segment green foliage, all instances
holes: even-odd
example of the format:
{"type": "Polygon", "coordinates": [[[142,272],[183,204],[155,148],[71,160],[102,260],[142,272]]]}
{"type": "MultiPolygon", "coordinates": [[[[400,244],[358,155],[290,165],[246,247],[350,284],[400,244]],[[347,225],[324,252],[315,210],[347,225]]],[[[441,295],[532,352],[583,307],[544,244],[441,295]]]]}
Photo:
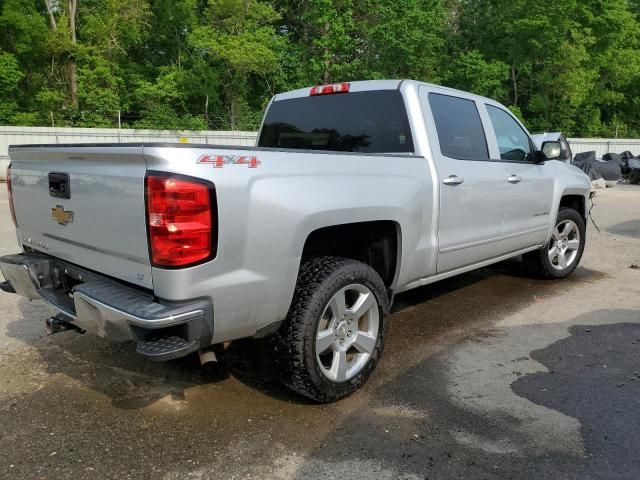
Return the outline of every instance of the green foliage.
{"type": "Polygon", "coordinates": [[[72,42],[67,2],[51,1],[55,29],[47,12],[45,0],[0,0],[0,123],[30,125],[55,125],[98,127],[115,126],[119,111],[125,127],[183,129],[256,129],[269,98],[276,92],[326,82],[378,78],[413,78],[477,93],[503,102],[533,130],[562,130],[569,135],[602,136],[640,136],[640,0],[121,0],[78,0],[77,43],[72,42]],[[77,103],[71,101],[69,65],[76,65],[77,103]]]}
{"type": "Polygon", "coordinates": [[[487,61],[481,53],[476,50],[462,53],[452,62],[446,72],[445,83],[455,88],[491,98],[507,101],[507,90],[506,86],[509,80],[509,67],[506,63],[497,60],[491,61],[487,61]]]}
{"type": "Polygon", "coordinates": [[[443,57],[445,40],[444,21],[446,16],[444,6],[440,0],[401,0],[380,2],[375,0],[360,0],[357,9],[359,31],[362,47],[362,54],[365,70],[370,78],[416,78],[436,82],[440,80],[442,75],[439,69],[439,63],[443,57]]]}
{"type": "Polygon", "coordinates": [[[14,55],[4,53],[0,51],[0,124],[8,123],[17,111],[17,104],[16,99],[18,91],[18,85],[24,75],[20,69],[17,61],[14,55]]]}
{"type": "Polygon", "coordinates": [[[140,106],[142,115],[140,119],[132,123],[135,128],[188,129],[197,130],[206,129],[206,124],[203,117],[190,115],[183,100],[185,96],[183,92],[183,88],[188,79],[185,71],[175,67],[166,67],[161,69],[160,73],[153,83],[143,80],[139,82],[134,92],[134,101],[140,106]]]}
{"type": "Polygon", "coordinates": [[[220,69],[221,86],[229,108],[228,125],[232,129],[253,127],[251,114],[246,107],[247,85],[250,77],[264,77],[277,71],[279,67],[278,46],[279,42],[274,23],[280,19],[279,15],[269,4],[256,0],[210,0],[204,14],[204,24],[195,27],[193,31],[188,37],[188,43],[211,67],[220,69]]]}

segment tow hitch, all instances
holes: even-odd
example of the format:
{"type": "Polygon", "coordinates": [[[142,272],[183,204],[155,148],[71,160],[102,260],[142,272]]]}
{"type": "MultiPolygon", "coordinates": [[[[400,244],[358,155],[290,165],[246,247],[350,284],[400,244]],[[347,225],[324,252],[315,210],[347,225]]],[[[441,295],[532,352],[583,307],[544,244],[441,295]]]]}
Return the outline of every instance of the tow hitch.
{"type": "Polygon", "coordinates": [[[84,335],[85,331],[72,323],[70,318],[63,314],[60,313],[56,315],[45,320],[45,328],[48,335],[52,335],[66,331],[73,330],[84,335]]]}

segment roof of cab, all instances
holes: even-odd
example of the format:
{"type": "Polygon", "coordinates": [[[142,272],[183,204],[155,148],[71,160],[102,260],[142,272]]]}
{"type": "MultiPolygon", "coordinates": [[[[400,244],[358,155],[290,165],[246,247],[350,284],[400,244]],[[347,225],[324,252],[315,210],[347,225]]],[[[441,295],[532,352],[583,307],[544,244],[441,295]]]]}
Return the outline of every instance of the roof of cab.
{"type": "MultiPolygon", "coordinates": [[[[404,88],[417,88],[422,85],[441,92],[481,101],[488,103],[500,104],[494,100],[467,92],[447,87],[414,80],[367,80],[361,81],[345,82],[350,84],[349,93],[365,91],[384,90],[394,90],[404,88]]],[[[273,97],[273,101],[277,101],[310,96],[312,86],[277,94],[273,97]]]]}
{"type": "MultiPolygon", "coordinates": [[[[350,84],[349,93],[364,91],[379,90],[393,90],[398,89],[403,80],[369,80],[367,81],[362,81],[344,82],[350,84]]],[[[273,100],[277,101],[295,98],[306,97],[310,96],[312,86],[299,89],[275,95],[273,100]]],[[[334,82],[338,84],[342,82],[334,82]]]]}

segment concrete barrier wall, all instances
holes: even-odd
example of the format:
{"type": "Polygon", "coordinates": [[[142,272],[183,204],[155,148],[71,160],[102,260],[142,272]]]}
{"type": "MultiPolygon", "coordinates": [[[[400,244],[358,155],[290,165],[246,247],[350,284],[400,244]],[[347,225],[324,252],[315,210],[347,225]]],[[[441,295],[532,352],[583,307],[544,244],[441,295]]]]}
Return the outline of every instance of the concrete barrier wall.
{"type": "Polygon", "coordinates": [[[591,151],[596,151],[596,158],[602,158],[603,155],[607,153],[622,153],[625,151],[629,151],[637,156],[640,155],[640,139],[611,139],[589,138],[570,138],[569,141],[573,154],[591,151]]]}
{"type": "Polygon", "coordinates": [[[255,145],[257,132],[233,131],[188,131],[117,129],[60,128],[40,127],[0,127],[0,179],[4,179],[7,166],[9,162],[8,149],[9,145],[32,144],[94,143],[160,142],[206,144],[250,146],[255,145]]]}

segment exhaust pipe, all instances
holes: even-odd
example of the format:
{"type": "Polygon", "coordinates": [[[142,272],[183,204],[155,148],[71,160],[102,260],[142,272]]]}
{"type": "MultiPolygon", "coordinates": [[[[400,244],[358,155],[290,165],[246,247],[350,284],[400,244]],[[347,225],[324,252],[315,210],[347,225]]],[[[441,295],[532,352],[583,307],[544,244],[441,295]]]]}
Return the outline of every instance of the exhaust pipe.
{"type": "Polygon", "coordinates": [[[212,348],[207,348],[209,349],[201,350],[199,351],[199,355],[200,361],[202,366],[209,363],[218,361],[216,354],[212,348]]]}

